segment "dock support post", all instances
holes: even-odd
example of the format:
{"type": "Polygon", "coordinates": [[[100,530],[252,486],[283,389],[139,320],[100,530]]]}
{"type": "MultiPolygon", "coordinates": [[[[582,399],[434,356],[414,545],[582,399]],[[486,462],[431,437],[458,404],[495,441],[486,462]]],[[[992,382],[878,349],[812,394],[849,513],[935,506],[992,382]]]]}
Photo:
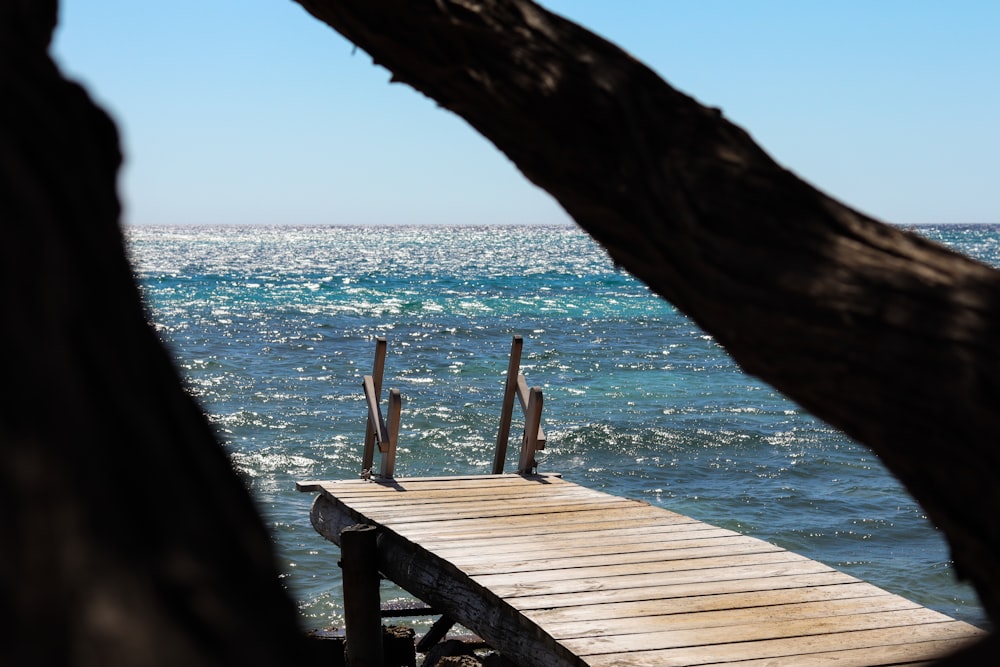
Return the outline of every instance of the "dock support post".
{"type": "Polygon", "coordinates": [[[344,603],[345,607],[346,663],[351,667],[383,667],[383,652],[380,596],[379,592],[380,578],[377,565],[377,534],[374,526],[361,524],[343,528],[340,537],[344,603]]]}

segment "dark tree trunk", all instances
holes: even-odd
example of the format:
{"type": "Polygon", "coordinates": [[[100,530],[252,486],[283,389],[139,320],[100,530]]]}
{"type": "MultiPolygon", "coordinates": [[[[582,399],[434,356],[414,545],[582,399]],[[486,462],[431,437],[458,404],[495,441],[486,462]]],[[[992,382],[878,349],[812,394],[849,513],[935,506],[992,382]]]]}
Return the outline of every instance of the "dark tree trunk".
{"type": "Polygon", "coordinates": [[[0,0],[0,306],[3,310],[0,347],[5,356],[0,413],[0,665],[288,665],[299,656],[301,641],[294,605],[279,583],[269,538],[247,492],[232,469],[200,409],[187,394],[147,320],[123,249],[115,184],[120,157],[115,127],[79,87],[64,80],[46,53],[56,14],[55,0],[0,0]]]}
{"type": "Polygon", "coordinates": [[[298,0],[307,10],[371,54],[395,76],[466,120],[505,153],[532,182],[545,189],[622,265],[710,332],[747,372],[760,377],[815,414],[876,451],[948,536],[958,569],[974,582],[992,619],[1000,612],[1000,452],[995,445],[1000,426],[1000,273],[905,232],[873,220],[825,196],[774,162],[743,130],[673,88],[620,49],[525,0],[298,0]]]}

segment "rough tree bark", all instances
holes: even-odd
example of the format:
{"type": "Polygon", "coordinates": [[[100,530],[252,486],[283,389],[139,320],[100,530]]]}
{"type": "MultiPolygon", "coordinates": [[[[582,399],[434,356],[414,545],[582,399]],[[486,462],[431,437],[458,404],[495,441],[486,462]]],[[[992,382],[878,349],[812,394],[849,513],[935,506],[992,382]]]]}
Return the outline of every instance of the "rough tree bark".
{"type": "Polygon", "coordinates": [[[0,346],[4,353],[3,394],[0,411],[0,665],[293,665],[303,645],[294,606],[279,582],[267,532],[202,413],[187,394],[145,316],[120,235],[116,174],[121,159],[115,127],[79,87],[64,80],[45,52],[57,17],[55,0],[0,0],[0,305],[3,311],[0,346]]]}
{"type": "Polygon", "coordinates": [[[346,36],[392,72],[394,80],[407,83],[465,119],[510,158],[529,180],[548,191],[619,263],[692,318],[726,348],[745,371],[762,378],[818,416],[875,450],[945,532],[959,570],[973,580],[992,619],[1000,612],[1000,500],[998,434],[1000,430],[1000,272],[859,213],[821,193],[773,161],[743,130],[675,89],[617,47],[525,0],[297,0],[305,9],[346,36]]]}

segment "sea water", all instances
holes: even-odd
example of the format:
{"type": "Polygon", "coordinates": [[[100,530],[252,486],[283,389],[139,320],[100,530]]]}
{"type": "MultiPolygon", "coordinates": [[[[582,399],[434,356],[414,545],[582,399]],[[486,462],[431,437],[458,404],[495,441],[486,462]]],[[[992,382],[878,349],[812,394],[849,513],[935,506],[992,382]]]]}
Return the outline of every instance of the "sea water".
{"type": "MultiPolygon", "coordinates": [[[[136,226],[126,230],[131,256],[154,324],[238,469],[243,472],[275,540],[282,579],[296,600],[306,629],[343,624],[338,548],[315,533],[308,519],[313,495],[295,492],[296,480],[356,478],[360,472],[366,413],[360,379],[371,371],[376,335],[389,339],[384,386],[402,391],[403,407],[396,473],[400,476],[488,473],[491,465],[511,337],[524,336],[522,372],[545,392],[543,423],[548,440],[538,470],[561,473],[568,481],[637,499],[776,543],[955,617],[981,625],[987,622],[971,588],[956,581],[945,542],[917,505],[871,453],[738,368],[711,337],[612,263],[598,245],[573,226],[432,227],[136,226]]],[[[995,265],[1000,265],[1000,226],[938,226],[916,231],[995,265]]],[[[404,592],[387,585],[384,597],[405,597],[404,592]]]]}

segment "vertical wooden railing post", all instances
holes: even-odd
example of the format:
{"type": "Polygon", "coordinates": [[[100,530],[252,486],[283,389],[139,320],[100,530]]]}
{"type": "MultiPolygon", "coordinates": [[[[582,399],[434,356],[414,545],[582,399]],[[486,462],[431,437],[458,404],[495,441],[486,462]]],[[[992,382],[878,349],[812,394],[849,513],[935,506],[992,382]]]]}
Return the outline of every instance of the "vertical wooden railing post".
{"type": "MultiPolygon", "coordinates": [[[[382,385],[387,347],[387,341],[385,337],[376,337],[376,349],[372,375],[374,389],[376,400],[380,397],[382,385]]],[[[362,476],[368,476],[373,467],[376,433],[370,412],[367,426],[362,465],[362,476]]]]}
{"type": "MultiPolygon", "coordinates": [[[[519,374],[517,380],[517,397],[526,418],[529,410],[528,402],[529,400],[529,389],[525,377],[519,374]]],[[[546,442],[546,436],[539,420],[537,432],[534,436],[536,449],[544,449],[546,442]]]]}
{"type": "MultiPolygon", "coordinates": [[[[368,409],[368,421],[373,432],[373,450],[374,448],[374,443],[378,443],[380,451],[382,449],[382,445],[387,439],[387,429],[379,405],[379,400],[372,376],[364,375],[362,386],[368,409]]],[[[374,458],[374,452],[371,457],[374,458]]],[[[368,469],[370,472],[370,464],[368,469]]]]}
{"type": "Polygon", "coordinates": [[[401,415],[401,395],[398,389],[390,390],[387,420],[387,442],[384,448],[380,446],[381,455],[380,478],[389,479],[394,476],[394,467],[401,415]]]}
{"type": "Polygon", "coordinates": [[[492,471],[493,474],[502,474],[504,467],[513,412],[514,401],[517,391],[520,359],[523,345],[523,337],[515,334],[512,341],[509,363],[505,387],[492,471]]]}
{"type": "Polygon", "coordinates": [[[525,413],[525,426],[518,466],[518,474],[532,474],[536,466],[534,455],[538,444],[537,436],[540,423],[543,402],[542,391],[539,387],[531,387],[529,391],[529,398],[525,413]]]}
{"type": "Polygon", "coordinates": [[[370,525],[354,525],[341,530],[341,559],[345,616],[346,660],[349,667],[383,667],[381,608],[379,589],[380,579],[378,568],[377,535],[375,527],[370,525]]]}

